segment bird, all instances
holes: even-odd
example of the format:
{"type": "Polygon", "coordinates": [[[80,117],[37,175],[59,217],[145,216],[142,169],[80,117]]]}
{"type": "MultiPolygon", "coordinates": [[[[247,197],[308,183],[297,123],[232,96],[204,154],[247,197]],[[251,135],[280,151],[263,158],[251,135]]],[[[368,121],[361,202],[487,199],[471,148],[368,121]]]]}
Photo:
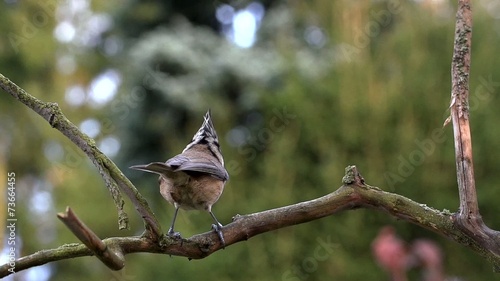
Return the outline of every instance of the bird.
{"type": "Polygon", "coordinates": [[[217,134],[212,121],[210,108],[205,115],[203,123],[190,142],[181,153],[169,159],[165,162],[154,162],[144,165],[136,165],[129,167],[133,169],[158,174],[160,193],[165,200],[172,204],[175,208],[174,216],[167,234],[172,237],[177,238],[181,238],[180,232],[174,232],[174,226],[179,209],[188,210],[203,210],[208,212],[215,222],[211,227],[217,234],[224,248],[225,242],[222,232],[222,225],[217,219],[212,210],[212,206],[217,202],[223,191],[226,183],[229,179],[229,175],[224,165],[224,161],[217,134]]]}

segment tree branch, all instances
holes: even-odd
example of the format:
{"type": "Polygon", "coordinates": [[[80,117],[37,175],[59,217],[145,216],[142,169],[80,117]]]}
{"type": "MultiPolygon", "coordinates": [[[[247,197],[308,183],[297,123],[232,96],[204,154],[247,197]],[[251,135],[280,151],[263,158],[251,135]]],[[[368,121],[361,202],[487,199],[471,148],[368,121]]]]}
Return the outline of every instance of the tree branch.
{"type": "Polygon", "coordinates": [[[114,182],[120,187],[121,191],[127,195],[144,221],[146,230],[145,235],[149,236],[153,239],[158,240],[162,235],[161,227],[145,199],[138,191],[133,184],[129,181],[112,161],[98,149],[93,139],[89,138],[86,134],[82,133],[75,125],[68,120],[56,103],[43,102],[29,94],[21,88],[0,73],[0,87],[15,98],[30,108],[44,118],[54,128],[60,131],[81,149],[89,158],[99,171],[112,195],[119,212],[119,225],[125,227],[127,219],[123,212],[122,205],[121,196],[117,195],[117,191],[114,182]]]}
{"type": "MultiPolygon", "coordinates": [[[[452,213],[431,208],[400,195],[383,191],[377,187],[367,185],[355,166],[347,167],[342,186],[334,192],[316,199],[266,211],[242,216],[238,215],[233,218],[233,222],[222,228],[227,246],[246,240],[256,235],[289,226],[307,222],[347,210],[359,208],[371,208],[384,211],[392,216],[428,229],[451,239],[475,251],[493,264],[496,268],[500,268],[500,233],[485,226],[479,213],[474,179],[468,105],[468,96],[472,23],[471,18],[470,2],[466,0],[459,0],[452,70],[452,89],[451,118],[453,122],[456,151],[458,186],[460,197],[460,209],[458,213],[452,213]]],[[[85,244],[71,244],[48,250],[43,250],[16,260],[14,269],[8,264],[0,266],[0,278],[27,268],[59,260],[97,254],[112,269],[122,268],[123,255],[140,252],[158,253],[188,257],[194,259],[201,259],[222,248],[217,234],[212,231],[194,236],[187,239],[176,239],[163,235],[159,224],[145,200],[112,161],[100,152],[95,145],[94,141],[84,134],[63,115],[57,104],[43,102],[33,97],[0,74],[0,87],[43,117],[53,127],[59,130],[83,150],[96,166],[104,179],[120,212],[122,202],[116,191],[115,184],[128,196],[145,222],[146,233],[139,237],[115,237],[102,240],[69,212],[61,217],[65,222],[85,244]]]]}
{"type": "Polygon", "coordinates": [[[66,213],[60,213],[56,216],[72,231],[75,236],[83,242],[105,265],[114,270],[119,270],[123,268],[125,263],[123,255],[121,248],[114,251],[109,248],[98,236],[81,221],[71,209],[67,206],[66,213]]]}
{"type": "MultiPolygon", "coordinates": [[[[500,257],[473,239],[466,233],[455,227],[452,218],[453,214],[447,211],[440,211],[418,203],[403,196],[383,191],[377,187],[366,185],[355,166],[347,167],[343,185],[335,191],[320,198],[266,211],[242,216],[238,215],[233,218],[233,222],[222,228],[227,247],[238,242],[245,241],[254,236],[285,227],[308,222],[347,210],[359,208],[371,208],[384,211],[392,216],[428,229],[451,239],[474,250],[493,264],[500,265],[500,257]]],[[[162,243],[157,243],[146,237],[116,237],[104,239],[103,243],[109,247],[115,248],[126,254],[142,252],[157,253],[187,257],[191,259],[203,259],[218,250],[223,249],[216,232],[211,231],[185,239],[175,239],[165,236],[162,243]]],[[[55,249],[41,251],[20,259],[16,261],[16,271],[58,260],[93,255],[92,251],[81,244],[70,244],[55,249]]],[[[0,266],[0,277],[11,274],[8,264],[0,266]]]]}
{"type": "Polygon", "coordinates": [[[469,119],[469,80],[471,53],[472,17],[470,2],[469,0],[459,0],[459,6],[456,17],[456,24],[454,50],[452,62],[452,99],[451,114],[454,131],[455,148],[458,184],[460,200],[460,207],[459,216],[464,218],[473,219],[480,219],[474,176],[472,148],[469,119]]]}
{"type": "Polygon", "coordinates": [[[11,274],[37,266],[56,261],[73,258],[88,256],[92,255],[92,252],[83,244],[74,243],[72,244],[63,245],[57,248],[53,249],[42,250],[16,260],[14,269],[9,263],[3,264],[0,268],[0,279],[11,274]]]}
{"type": "MultiPolygon", "coordinates": [[[[500,253],[500,232],[492,230],[485,225],[480,214],[478,205],[475,182],[473,164],[472,144],[469,119],[469,83],[471,56],[472,20],[472,13],[470,0],[459,0],[456,21],[454,48],[451,71],[452,73],[451,112],[451,117],[453,125],[455,149],[458,187],[460,203],[459,212],[453,216],[456,226],[485,248],[489,249],[493,253],[498,256],[500,253]]],[[[494,270],[499,271],[497,263],[494,270]]]]}

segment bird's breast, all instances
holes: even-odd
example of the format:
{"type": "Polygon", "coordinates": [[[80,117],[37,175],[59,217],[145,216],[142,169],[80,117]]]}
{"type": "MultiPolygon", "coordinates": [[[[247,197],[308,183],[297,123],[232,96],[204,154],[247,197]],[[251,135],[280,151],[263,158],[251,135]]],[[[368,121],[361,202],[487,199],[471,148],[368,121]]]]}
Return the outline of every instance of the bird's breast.
{"type": "Polygon", "coordinates": [[[173,176],[170,177],[160,176],[160,192],[165,199],[172,204],[177,205],[182,209],[191,210],[205,210],[210,211],[213,204],[218,200],[224,189],[225,182],[206,174],[194,173],[196,174],[189,174],[182,172],[178,172],[173,176]]]}

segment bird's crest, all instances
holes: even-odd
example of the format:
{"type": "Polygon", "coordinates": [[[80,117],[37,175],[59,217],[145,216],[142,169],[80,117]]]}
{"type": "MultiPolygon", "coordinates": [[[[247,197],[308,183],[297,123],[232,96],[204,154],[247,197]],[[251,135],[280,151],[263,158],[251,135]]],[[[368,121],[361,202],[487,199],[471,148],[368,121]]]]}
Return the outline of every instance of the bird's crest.
{"type": "Polygon", "coordinates": [[[186,147],[183,151],[184,152],[189,149],[193,146],[197,144],[213,144],[219,147],[219,143],[217,134],[213,125],[211,118],[211,113],[209,109],[206,114],[204,116],[204,121],[200,128],[197,132],[193,137],[192,140],[186,147]]]}

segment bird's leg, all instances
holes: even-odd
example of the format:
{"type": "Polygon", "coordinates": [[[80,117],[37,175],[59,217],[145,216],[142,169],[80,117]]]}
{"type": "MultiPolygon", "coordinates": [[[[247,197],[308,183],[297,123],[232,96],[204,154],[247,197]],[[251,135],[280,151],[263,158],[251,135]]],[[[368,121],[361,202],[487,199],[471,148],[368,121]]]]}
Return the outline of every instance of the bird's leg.
{"type": "Polygon", "coordinates": [[[176,238],[181,238],[181,236],[179,232],[174,232],[174,226],[177,215],[178,214],[179,206],[175,206],[175,211],[172,223],[167,233],[170,236],[176,238]]]}
{"type": "Polygon", "coordinates": [[[222,227],[223,227],[221,223],[219,222],[215,216],[212,211],[209,211],[210,215],[211,215],[215,222],[215,224],[212,224],[212,228],[218,235],[221,242],[223,249],[225,246],[225,242],[222,231],[222,227]]]}

